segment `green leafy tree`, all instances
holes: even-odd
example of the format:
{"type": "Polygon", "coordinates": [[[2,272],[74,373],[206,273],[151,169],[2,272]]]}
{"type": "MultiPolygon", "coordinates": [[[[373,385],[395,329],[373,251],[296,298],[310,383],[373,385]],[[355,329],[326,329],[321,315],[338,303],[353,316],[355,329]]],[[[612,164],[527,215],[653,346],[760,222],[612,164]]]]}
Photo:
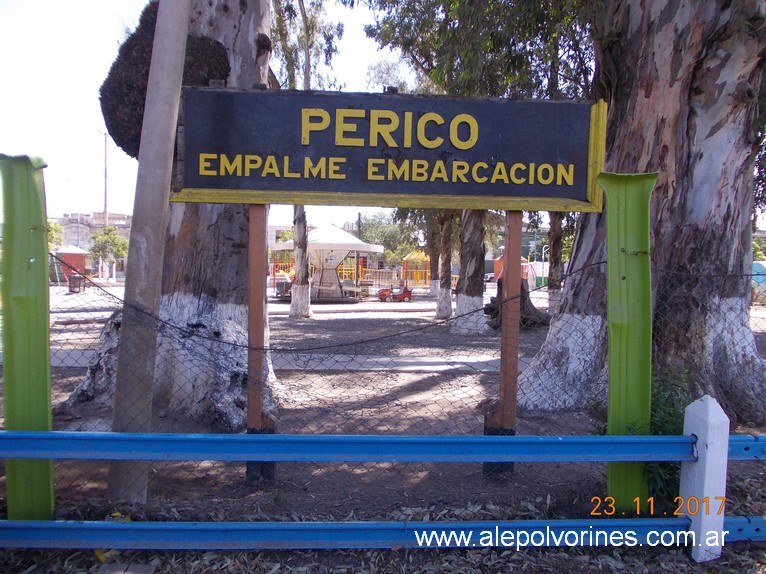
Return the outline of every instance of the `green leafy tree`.
{"type": "Polygon", "coordinates": [[[48,220],[47,227],[47,232],[48,252],[54,252],[63,245],[63,241],[64,229],[62,225],[57,222],[52,220],[48,220]]]}
{"type": "Polygon", "coordinates": [[[112,226],[106,226],[102,231],[94,233],[91,238],[91,244],[90,255],[93,259],[97,259],[110,266],[127,255],[128,245],[128,240],[120,236],[116,227],[112,226]]]}
{"type": "Polygon", "coordinates": [[[394,213],[386,211],[371,213],[364,213],[361,218],[362,223],[360,237],[365,242],[384,246],[384,263],[391,267],[401,265],[404,257],[419,245],[419,234],[416,226],[397,224],[394,218],[394,213]]]}
{"type": "MultiPolygon", "coordinates": [[[[379,11],[376,23],[367,27],[366,32],[383,46],[398,48],[415,68],[446,93],[463,96],[572,98],[590,95],[594,60],[588,29],[577,16],[582,13],[580,0],[529,2],[493,0],[487,2],[432,0],[372,0],[368,3],[379,11]]],[[[458,305],[465,312],[482,296],[483,248],[487,226],[483,212],[465,210],[461,215],[461,271],[458,286],[458,305]]],[[[550,217],[551,270],[552,286],[558,287],[561,274],[562,244],[564,237],[564,214],[552,213],[550,217]]]]}
{"type": "Polygon", "coordinates": [[[275,0],[272,4],[274,9],[272,28],[274,35],[273,54],[281,86],[288,89],[309,89],[305,82],[310,79],[310,88],[325,90],[340,88],[331,70],[333,57],[338,53],[337,42],[342,39],[344,28],[342,22],[329,22],[322,1],[317,0],[306,3],[302,0],[275,0]]]}

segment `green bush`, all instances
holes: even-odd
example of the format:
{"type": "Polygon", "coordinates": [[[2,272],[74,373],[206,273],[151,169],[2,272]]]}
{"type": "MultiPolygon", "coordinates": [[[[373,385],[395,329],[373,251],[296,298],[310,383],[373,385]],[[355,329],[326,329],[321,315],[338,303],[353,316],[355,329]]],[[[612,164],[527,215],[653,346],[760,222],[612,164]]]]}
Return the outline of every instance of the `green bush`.
{"type": "MultiPolygon", "coordinates": [[[[692,400],[690,392],[690,375],[688,370],[667,369],[654,373],[652,381],[652,393],[649,435],[683,435],[684,410],[692,400]]],[[[671,502],[678,495],[680,480],[680,462],[645,463],[645,473],[650,495],[658,501],[662,500],[671,502]]],[[[594,423],[595,432],[600,435],[606,435],[607,427],[607,405],[599,401],[593,401],[586,410],[594,423]]],[[[629,428],[630,434],[639,435],[647,434],[645,428],[629,428]]]]}

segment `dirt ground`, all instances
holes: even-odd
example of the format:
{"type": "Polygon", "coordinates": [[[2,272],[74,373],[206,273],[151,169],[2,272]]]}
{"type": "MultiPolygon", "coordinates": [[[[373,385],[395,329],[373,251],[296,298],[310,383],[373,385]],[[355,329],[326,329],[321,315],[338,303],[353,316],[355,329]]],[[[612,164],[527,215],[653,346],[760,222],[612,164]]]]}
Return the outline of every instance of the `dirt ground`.
{"type": "MultiPolygon", "coordinates": [[[[432,312],[414,313],[354,312],[346,313],[316,313],[313,319],[291,320],[284,316],[270,316],[271,346],[276,353],[300,348],[300,356],[333,358],[326,371],[284,368],[276,371],[286,397],[281,406],[278,433],[459,435],[483,433],[483,416],[478,408],[484,399],[497,394],[497,373],[472,367],[471,356],[490,360],[499,358],[500,333],[491,329],[482,334],[456,336],[446,323],[433,319],[432,312]],[[465,363],[455,371],[401,370],[394,363],[399,359],[465,363]],[[356,363],[372,357],[377,361],[370,369],[356,363]]],[[[329,464],[283,463],[276,465],[276,480],[254,484],[245,479],[245,464],[219,462],[154,464],[150,484],[151,502],[145,511],[167,518],[168,507],[187,520],[232,520],[259,517],[301,517],[306,519],[389,518],[405,509],[429,509],[436,513],[449,509],[517,506],[516,515],[527,516],[533,507],[540,516],[581,514],[589,510],[587,493],[603,482],[604,465],[514,465],[513,472],[487,479],[482,464],[329,464]]],[[[99,462],[71,461],[56,463],[57,489],[60,515],[82,517],[103,512],[108,465],[99,462]]],[[[53,427],[60,430],[108,431],[111,412],[83,403],[77,410],[56,414],[53,427]]],[[[516,431],[525,434],[555,434],[592,433],[591,423],[573,415],[563,415],[553,422],[539,417],[521,417],[516,431]]],[[[53,407],[65,400],[83,376],[83,369],[53,369],[53,407]]],[[[214,427],[172,419],[163,413],[154,419],[157,432],[217,432],[214,427]]],[[[545,339],[546,327],[522,330],[520,356],[531,358],[545,339]]]]}
{"type": "MultiPolygon", "coordinates": [[[[56,513],[58,518],[102,520],[116,510],[136,520],[230,521],[243,520],[494,520],[586,517],[592,509],[591,496],[603,494],[605,464],[516,464],[510,472],[487,478],[482,464],[278,464],[273,481],[249,482],[244,464],[218,462],[153,464],[151,475],[147,505],[114,505],[104,498],[109,466],[101,462],[65,461],[56,463],[56,513]]],[[[312,358],[334,356],[337,363],[322,372],[283,368],[276,373],[292,399],[282,404],[278,432],[413,434],[481,434],[483,419],[478,406],[497,391],[497,375],[486,370],[465,368],[450,372],[425,372],[388,369],[385,360],[434,358],[444,362],[462,357],[498,358],[500,339],[498,331],[457,337],[428,313],[316,313],[315,318],[296,321],[271,316],[271,346],[276,350],[295,349],[312,358]],[[388,357],[373,369],[353,358],[388,357]]],[[[187,553],[174,555],[122,553],[119,561],[160,564],[158,572],[218,571],[245,572],[507,572],[519,568],[526,572],[599,572],[640,571],[701,572],[680,552],[652,555],[594,551],[562,552],[553,551],[505,555],[475,552],[421,553],[400,551],[321,553],[187,553]]],[[[729,506],[741,514],[766,514],[764,465],[735,463],[730,466],[729,506]]],[[[541,416],[520,416],[518,434],[592,434],[592,421],[572,413],[554,420],[541,416]]],[[[28,565],[66,563],[95,571],[98,566],[84,553],[0,553],[0,563],[17,565],[22,572],[28,565]]],[[[112,413],[83,405],[80,411],[54,417],[55,429],[106,430],[112,413]]],[[[760,572],[766,559],[757,546],[745,550],[729,549],[720,566],[704,572],[760,572]]],[[[54,368],[51,394],[54,406],[66,399],[85,374],[82,368],[54,368]]],[[[215,427],[175,420],[159,412],[154,421],[159,432],[215,432],[215,427]]],[[[522,330],[519,349],[522,358],[531,358],[546,338],[546,327],[522,330]]],[[[100,325],[79,326],[92,343],[100,325]]],[[[766,336],[757,333],[759,349],[766,350],[766,336]]],[[[5,514],[5,501],[0,499],[0,516],[5,514]]],[[[52,567],[54,571],[87,571],[52,567]]]]}
{"type": "MultiPolygon", "coordinates": [[[[311,319],[294,320],[282,315],[270,316],[271,346],[275,353],[298,352],[298,356],[327,362],[327,370],[280,368],[276,374],[285,391],[277,433],[461,435],[483,434],[482,401],[498,393],[498,373],[472,367],[471,358],[498,359],[501,333],[492,329],[480,334],[455,336],[448,323],[433,319],[433,312],[359,312],[349,305],[349,312],[318,313],[311,319]],[[457,363],[459,368],[449,371],[396,368],[398,361],[425,361],[429,364],[457,363]]],[[[512,471],[488,479],[481,464],[331,464],[281,463],[275,466],[275,480],[257,483],[247,481],[243,463],[155,463],[150,482],[150,504],[144,511],[167,519],[168,512],[188,520],[233,520],[260,517],[300,517],[304,519],[389,518],[406,509],[429,513],[450,512],[454,509],[500,507],[513,516],[570,517],[588,516],[591,497],[603,491],[605,464],[515,464],[512,471]]],[[[58,510],[62,516],[95,517],[108,506],[104,498],[109,465],[100,462],[64,461],[56,463],[58,510]]],[[[519,434],[594,434],[593,422],[580,412],[555,416],[520,415],[516,429],[519,434]]],[[[58,430],[108,431],[112,412],[85,402],[76,410],[56,413],[53,427],[58,430]]],[[[85,374],[83,368],[54,368],[52,375],[52,400],[54,408],[66,399],[85,374]]],[[[154,418],[156,432],[219,432],[213,425],[175,420],[162,411],[154,418]]],[[[546,326],[521,330],[519,345],[521,359],[533,357],[546,338],[546,326]]],[[[77,325],[77,331],[86,345],[95,345],[100,323],[77,325]]]]}

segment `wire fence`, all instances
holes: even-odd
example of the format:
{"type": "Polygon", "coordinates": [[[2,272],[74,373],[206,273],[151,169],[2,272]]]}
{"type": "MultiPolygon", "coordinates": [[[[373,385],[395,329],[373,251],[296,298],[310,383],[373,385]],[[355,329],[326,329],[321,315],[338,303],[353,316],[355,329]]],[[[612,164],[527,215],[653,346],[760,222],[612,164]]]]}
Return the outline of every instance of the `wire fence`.
{"type": "MultiPolygon", "coordinates": [[[[458,328],[461,317],[434,319],[435,299],[423,290],[409,303],[385,303],[375,300],[315,307],[313,319],[288,318],[286,303],[269,303],[268,372],[263,410],[276,433],[351,434],[472,435],[485,433],[485,416],[492,410],[500,385],[501,330],[487,326],[467,332],[458,328]]],[[[604,464],[514,464],[512,472],[488,475],[486,465],[471,463],[425,463],[345,464],[277,463],[272,481],[248,481],[245,463],[205,462],[151,463],[148,504],[140,509],[143,518],[186,520],[461,519],[584,517],[593,509],[592,496],[603,495],[606,469],[604,464]]],[[[527,435],[597,434],[604,431],[606,376],[602,353],[605,323],[558,311],[555,295],[543,287],[529,291],[528,301],[544,319],[519,331],[519,407],[515,433],[527,435]],[[543,357],[542,347],[556,351],[543,357]]],[[[150,318],[157,348],[149,416],[153,432],[245,433],[247,411],[247,334],[236,316],[177,326],[170,317],[150,318]]],[[[123,305],[120,286],[105,286],[78,276],[50,288],[52,395],[54,430],[110,431],[113,423],[119,336],[123,305]]],[[[694,285],[682,284],[679,277],[657,277],[655,325],[666,334],[654,352],[666,387],[678,390],[660,398],[672,420],[680,421],[683,406],[711,388],[738,400],[731,381],[763,376],[763,366],[750,360],[722,362],[722,354],[766,353],[766,308],[722,301],[709,320],[729,316],[711,336],[722,349],[710,365],[710,379],[703,385],[688,373],[688,365],[669,362],[670,350],[686,352],[680,342],[695,335],[689,299],[679,303],[675,294],[699,292],[700,285],[710,286],[711,278],[684,278],[694,285]]],[[[101,518],[114,506],[106,499],[109,463],[59,460],[54,464],[58,515],[69,518],[101,518]]],[[[763,473],[755,477],[753,468],[739,462],[732,468],[730,488],[740,499],[735,510],[764,514],[763,473]]],[[[495,284],[487,283],[483,307],[471,312],[480,322],[490,322],[495,284]]],[[[753,277],[720,277],[732,292],[753,277]]],[[[591,300],[605,302],[605,286],[595,286],[591,300]]],[[[669,427],[658,432],[681,433],[669,427]]]]}

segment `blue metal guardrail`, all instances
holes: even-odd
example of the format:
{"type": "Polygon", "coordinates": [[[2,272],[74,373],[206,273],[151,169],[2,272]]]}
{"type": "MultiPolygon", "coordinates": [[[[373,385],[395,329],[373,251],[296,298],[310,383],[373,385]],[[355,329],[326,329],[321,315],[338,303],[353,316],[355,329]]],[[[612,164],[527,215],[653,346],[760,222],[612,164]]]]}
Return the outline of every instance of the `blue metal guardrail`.
{"type": "MultiPolygon", "coordinates": [[[[34,458],[112,460],[204,460],[302,462],[544,462],[695,461],[696,437],[689,436],[382,436],[314,435],[225,435],[0,431],[0,458],[34,458]]],[[[688,517],[649,517],[612,519],[486,522],[371,522],[180,522],[0,521],[0,548],[31,548],[200,549],[327,549],[350,548],[424,548],[415,535],[420,532],[452,532],[450,547],[478,546],[478,537],[466,538],[467,533],[492,532],[541,537],[545,546],[565,545],[564,533],[583,532],[580,546],[599,545],[630,532],[638,545],[651,543],[649,536],[677,536],[689,529],[688,517]]],[[[766,540],[766,517],[725,517],[726,542],[766,540]]],[[[729,460],[766,460],[766,436],[732,435],[729,442],[729,460]]]]}

